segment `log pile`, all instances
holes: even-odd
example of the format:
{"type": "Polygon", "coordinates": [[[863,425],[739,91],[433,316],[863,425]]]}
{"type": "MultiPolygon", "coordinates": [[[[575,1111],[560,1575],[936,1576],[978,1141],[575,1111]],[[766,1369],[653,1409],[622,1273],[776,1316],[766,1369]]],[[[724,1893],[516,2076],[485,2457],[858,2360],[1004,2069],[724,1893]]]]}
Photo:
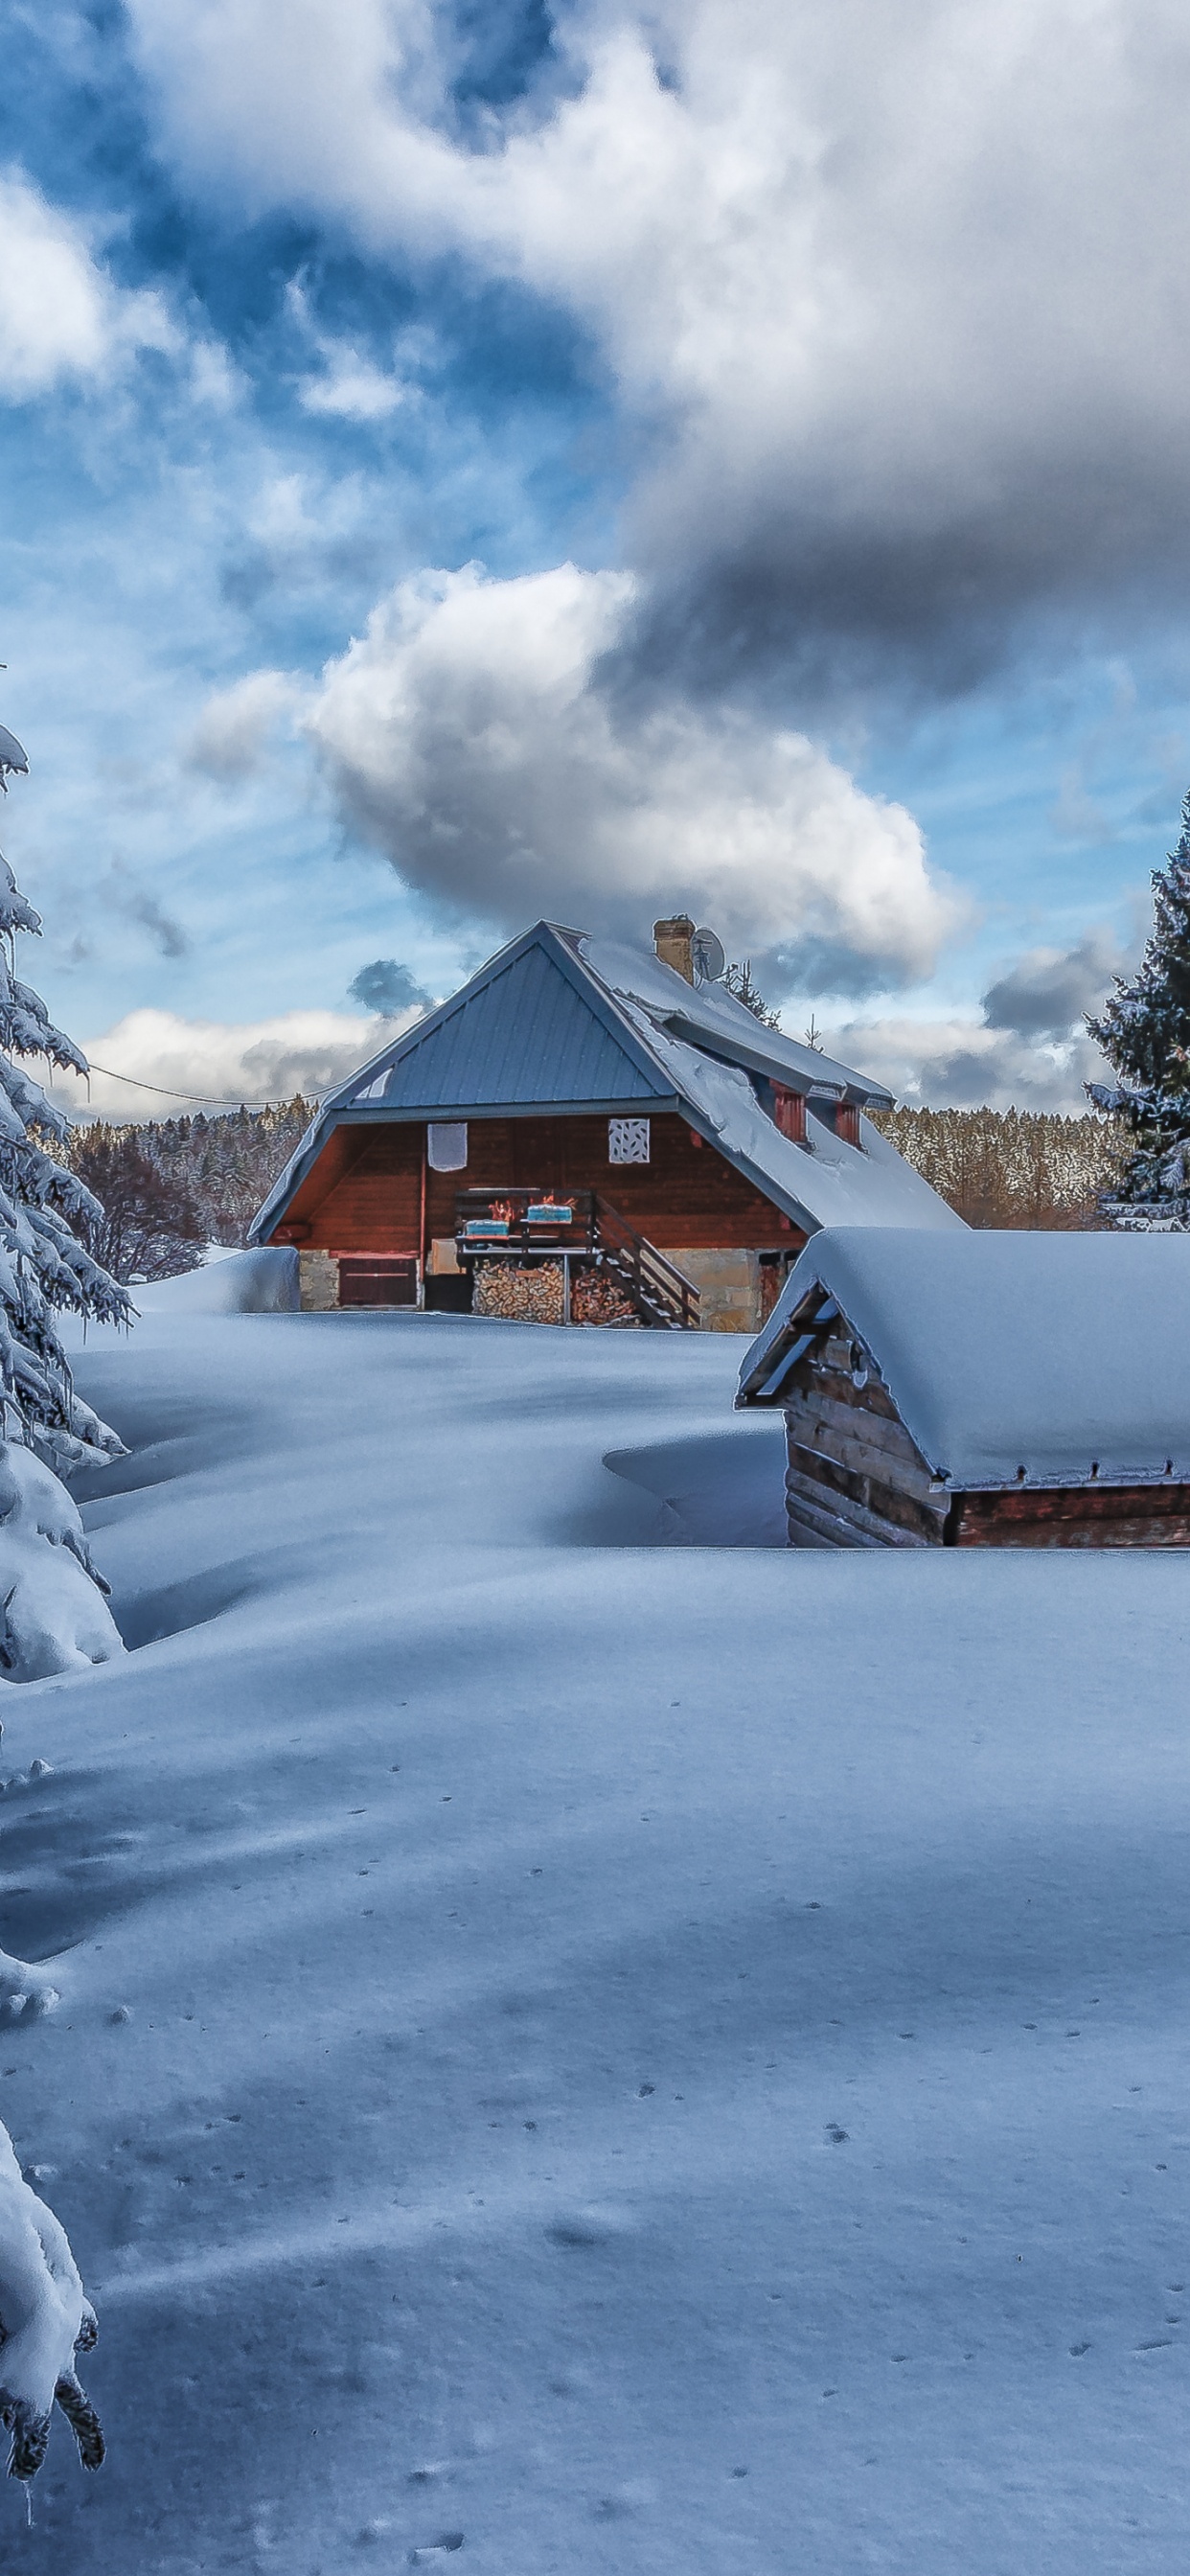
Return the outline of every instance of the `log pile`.
{"type": "Polygon", "coordinates": [[[563,1272],[561,1264],[543,1263],[520,1268],[501,1262],[484,1262],[476,1266],[473,1311],[477,1315],[534,1323],[559,1325],[563,1323],[563,1272]]]}
{"type": "Polygon", "coordinates": [[[640,1328],[640,1319],[623,1290],[615,1280],[602,1271],[581,1272],[572,1282],[571,1315],[573,1324],[625,1328],[640,1328]]]}

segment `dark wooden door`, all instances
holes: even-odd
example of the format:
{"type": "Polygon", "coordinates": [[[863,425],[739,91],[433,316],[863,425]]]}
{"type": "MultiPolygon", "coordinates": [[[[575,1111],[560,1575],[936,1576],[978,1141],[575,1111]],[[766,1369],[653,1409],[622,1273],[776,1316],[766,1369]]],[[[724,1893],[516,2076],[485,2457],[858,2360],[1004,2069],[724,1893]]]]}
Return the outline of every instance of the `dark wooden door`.
{"type": "Polygon", "coordinates": [[[411,1307],[417,1304],[417,1261],[410,1257],[361,1256],[341,1259],[339,1265],[339,1302],[341,1307],[411,1307]]]}

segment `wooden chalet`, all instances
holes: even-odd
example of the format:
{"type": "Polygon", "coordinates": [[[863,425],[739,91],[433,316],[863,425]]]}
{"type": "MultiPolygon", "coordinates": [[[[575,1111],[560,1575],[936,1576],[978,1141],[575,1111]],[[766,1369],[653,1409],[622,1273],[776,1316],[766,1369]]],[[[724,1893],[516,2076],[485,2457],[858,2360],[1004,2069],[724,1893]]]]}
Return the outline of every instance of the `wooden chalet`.
{"type": "Polygon", "coordinates": [[[891,1105],[889,1093],[846,1066],[765,1027],[720,984],[694,982],[691,923],[682,916],[656,925],[654,951],[639,953],[543,921],[502,950],[457,994],[387,1046],[327,1100],[252,1226],[249,1241],[299,1247],[302,1305],[470,1307],[475,1282],[501,1262],[566,1278],[568,1304],[573,1273],[597,1273],[628,1314],[651,1326],[755,1331],[776,1300],[790,1263],[824,1223],[959,1229],[960,1221],[866,1119],[867,1108],[891,1105]]]}
{"type": "Polygon", "coordinates": [[[791,1545],[838,1547],[998,1546],[1023,1547],[1190,1546],[1190,1237],[1173,1234],[886,1231],[879,1236],[851,1228],[821,1231],[798,1259],[774,1313],[743,1361],[736,1407],[780,1406],[788,1426],[787,1511],[791,1545]]]}

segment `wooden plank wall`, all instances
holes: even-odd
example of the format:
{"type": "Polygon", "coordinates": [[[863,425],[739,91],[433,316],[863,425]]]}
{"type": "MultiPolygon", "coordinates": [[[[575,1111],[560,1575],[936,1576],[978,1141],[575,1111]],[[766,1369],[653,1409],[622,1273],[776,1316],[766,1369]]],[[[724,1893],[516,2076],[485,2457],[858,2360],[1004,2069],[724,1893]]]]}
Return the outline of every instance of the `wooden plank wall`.
{"type": "Polygon", "coordinates": [[[797,1545],[884,1547],[939,1545],[966,1547],[1190,1547],[1190,1485],[1110,1486],[1091,1481],[1079,1486],[959,1493],[936,1487],[879,1374],[870,1364],[862,1386],[851,1368],[851,1337],[844,1333],[824,1342],[797,1366],[784,1404],[788,1444],[786,1499],[791,1542],[797,1545]]]}
{"type": "MultiPolygon", "coordinates": [[[[458,1188],[541,1188],[561,1196],[576,1188],[596,1188],[640,1231],[659,1246],[796,1251],[805,1238],[711,1146],[693,1139],[685,1121],[669,1112],[652,1118],[649,1165],[610,1165],[608,1158],[608,1120],[603,1115],[469,1121],[467,1168],[456,1174],[426,1173],[426,1241],[452,1235],[458,1188]]],[[[396,1123],[337,1130],[287,1214],[312,1226],[305,1243],[331,1252],[419,1250],[424,1127],[396,1123]]]]}
{"type": "Polygon", "coordinates": [[[934,1490],[928,1468],[905,1429],[885,1385],[870,1365],[865,1385],[858,1385],[852,1371],[850,1334],[827,1340],[796,1367],[784,1405],[788,1441],[787,1512],[794,1543],[903,1547],[941,1544],[950,1496],[934,1490]]]}
{"type": "Polygon", "coordinates": [[[1190,1548],[1190,1486],[1110,1486],[1090,1483],[1078,1487],[963,1494],[957,1501],[946,1543],[962,1547],[979,1546],[1044,1548],[1141,1547],[1190,1548]]]}

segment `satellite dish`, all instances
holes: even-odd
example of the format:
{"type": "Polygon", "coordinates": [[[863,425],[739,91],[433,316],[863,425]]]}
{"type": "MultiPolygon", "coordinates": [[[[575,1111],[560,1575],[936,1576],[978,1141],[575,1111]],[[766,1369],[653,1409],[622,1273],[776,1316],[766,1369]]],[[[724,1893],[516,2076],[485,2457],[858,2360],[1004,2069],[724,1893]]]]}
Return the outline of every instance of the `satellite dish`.
{"type": "Polygon", "coordinates": [[[0,781],[7,772],[27,774],[28,762],[23,749],[13,734],[0,724],[0,781]]]}
{"type": "Polygon", "coordinates": [[[707,928],[695,929],[691,945],[692,960],[696,977],[699,982],[716,982],[723,976],[726,960],[723,945],[715,933],[707,928]]]}

